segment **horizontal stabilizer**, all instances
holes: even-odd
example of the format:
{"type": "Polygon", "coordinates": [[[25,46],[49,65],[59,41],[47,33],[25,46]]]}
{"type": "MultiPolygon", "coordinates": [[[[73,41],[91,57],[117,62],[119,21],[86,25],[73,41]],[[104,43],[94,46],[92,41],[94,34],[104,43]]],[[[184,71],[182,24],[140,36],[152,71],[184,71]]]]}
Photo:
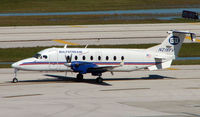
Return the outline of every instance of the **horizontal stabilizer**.
{"type": "Polygon", "coordinates": [[[172,60],[170,60],[165,62],[164,62],[160,64],[154,65],[147,68],[151,71],[154,70],[165,69],[171,67],[172,60]]]}
{"type": "MultiPolygon", "coordinates": [[[[185,39],[192,40],[190,36],[186,36],[185,39]]],[[[195,38],[197,39],[193,40],[196,42],[200,42],[200,39],[195,38]]]]}

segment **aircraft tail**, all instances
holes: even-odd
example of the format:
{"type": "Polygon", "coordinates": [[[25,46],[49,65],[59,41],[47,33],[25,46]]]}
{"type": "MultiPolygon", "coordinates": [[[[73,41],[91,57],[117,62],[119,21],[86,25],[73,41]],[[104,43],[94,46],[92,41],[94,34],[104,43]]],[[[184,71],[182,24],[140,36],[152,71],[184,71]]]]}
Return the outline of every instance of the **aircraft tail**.
{"type": "Polygon", "coordinates": [[[187,31],[179,31],[174,30],[166,32],[169,34],[165,40],[159,45],[149,48],[147,50],[155,52],[159,54],[161,54],[170,55],[174,57],[174,58],[177,57],[180,50],[183,42],[186,36],[186,34],[190,34],[191,40],[194,41],[195,41],[195,34],[187,31]]]}
{"type": "Polygon", "coordinates": [[[189,34],[191,38],[192,41],[195,41],[195,34],[187,31],[177,31],[171,30],[173,31],[168,31],[168,35],[169,34],[167,37],[161,44],[147,49],[147,51],[151,51],[155,53],[155,62],[161,64],[157,64],[153,66],[148,67],[149,70],[155,70],[169,68],[171,66],[172,60],[176,58],[177,57],[180,50],[183,42],[186,36],[186,34],[189,34]]]}

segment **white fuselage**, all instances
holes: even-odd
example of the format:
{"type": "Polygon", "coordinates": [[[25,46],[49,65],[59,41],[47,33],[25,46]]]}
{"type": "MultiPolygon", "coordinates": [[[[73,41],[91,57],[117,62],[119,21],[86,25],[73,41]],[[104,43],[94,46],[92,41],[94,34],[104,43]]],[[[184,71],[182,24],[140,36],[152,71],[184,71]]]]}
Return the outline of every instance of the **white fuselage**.
{"type": "Polygon", "coordinates": [[[39,52],[36,57],[34,57],[22,60],[15,63],[12,66],[20,70],[25,70],[46,71],[71,71],[71,69],[63,64],[67,63],[66,62],[66,57],[68,56],[72,56],[72,61],[82,61],[94,63],[99,66],[108,66],[110,65],[115,66],[113,65],[119,66],[123,61],[123,65],[119,67],[112,69],[113,72],[119,71],[123,72],[124,71],[131,71],[144,68],[155,65],[156,63],[154,58],[155,54],[144,49],[107,49],[109,48],[103,49],[97,49],[91,48],[93,49],[87,48],[48,48],[50,49],[46,49],[39,52]]]}
{"type": "Polygon", "coordinates": [[[90,73],[94,76],[98,76],[96,80],[98,83],[102,83],[102,79],[101,77],[102,73],[107,72],[127,72],[136,70],[141,69],[156,70],[165,69],[170,67],[172,62],[177,56],[187,33],[190,34],[191,40],[194,40],[195,34],[188,31],[180,31],[172,30],[168,31],[168,35],[166,39],[160,44],[146,49],[112,49],[106,48],[102,49],[88,48],[66,48],[67,46],[63,48],[51,48],[43,50],[37,53],[34,57],[22,60],[12,64],[12,67],[15,68],[15,78],[13,78],[13,82],[17,82],[17,77],[16,79],[17,71],[20,70],[45,71],[70,71],[78,73],[76,78],[79,80],[83,80],[83,74],[90,73]]]}

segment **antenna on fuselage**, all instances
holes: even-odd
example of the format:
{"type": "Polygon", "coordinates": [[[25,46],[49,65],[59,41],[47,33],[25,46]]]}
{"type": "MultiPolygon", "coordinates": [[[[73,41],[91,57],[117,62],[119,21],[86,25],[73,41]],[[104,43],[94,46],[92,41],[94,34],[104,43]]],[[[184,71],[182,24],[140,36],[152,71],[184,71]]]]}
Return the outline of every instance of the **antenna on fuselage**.
{"type": "Polygon", "coordinates": [[[88,43],[85,47],[86,49],[88,47],[88,43]]]}

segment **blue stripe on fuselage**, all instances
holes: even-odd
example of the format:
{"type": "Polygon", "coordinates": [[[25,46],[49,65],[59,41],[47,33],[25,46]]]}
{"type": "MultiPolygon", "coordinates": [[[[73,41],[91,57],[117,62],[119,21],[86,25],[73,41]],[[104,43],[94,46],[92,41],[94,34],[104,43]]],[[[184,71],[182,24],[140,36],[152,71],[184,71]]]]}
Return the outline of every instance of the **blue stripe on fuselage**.
{"type": "MultiPolygon", "coordinates": [[[[57,64],[61,65],[67,62],[25,62],[19,65],[40,65],[53,64],[57,64]]],[[[124,62],[124,65],[154,65],[159,64],[162,62],[124,62]]],[[[86,62],[89,63],[100,65],[118,65],[122,62],[86,62]]],[[[83,60],[82,62],[84,62],[83,60]]]]}

